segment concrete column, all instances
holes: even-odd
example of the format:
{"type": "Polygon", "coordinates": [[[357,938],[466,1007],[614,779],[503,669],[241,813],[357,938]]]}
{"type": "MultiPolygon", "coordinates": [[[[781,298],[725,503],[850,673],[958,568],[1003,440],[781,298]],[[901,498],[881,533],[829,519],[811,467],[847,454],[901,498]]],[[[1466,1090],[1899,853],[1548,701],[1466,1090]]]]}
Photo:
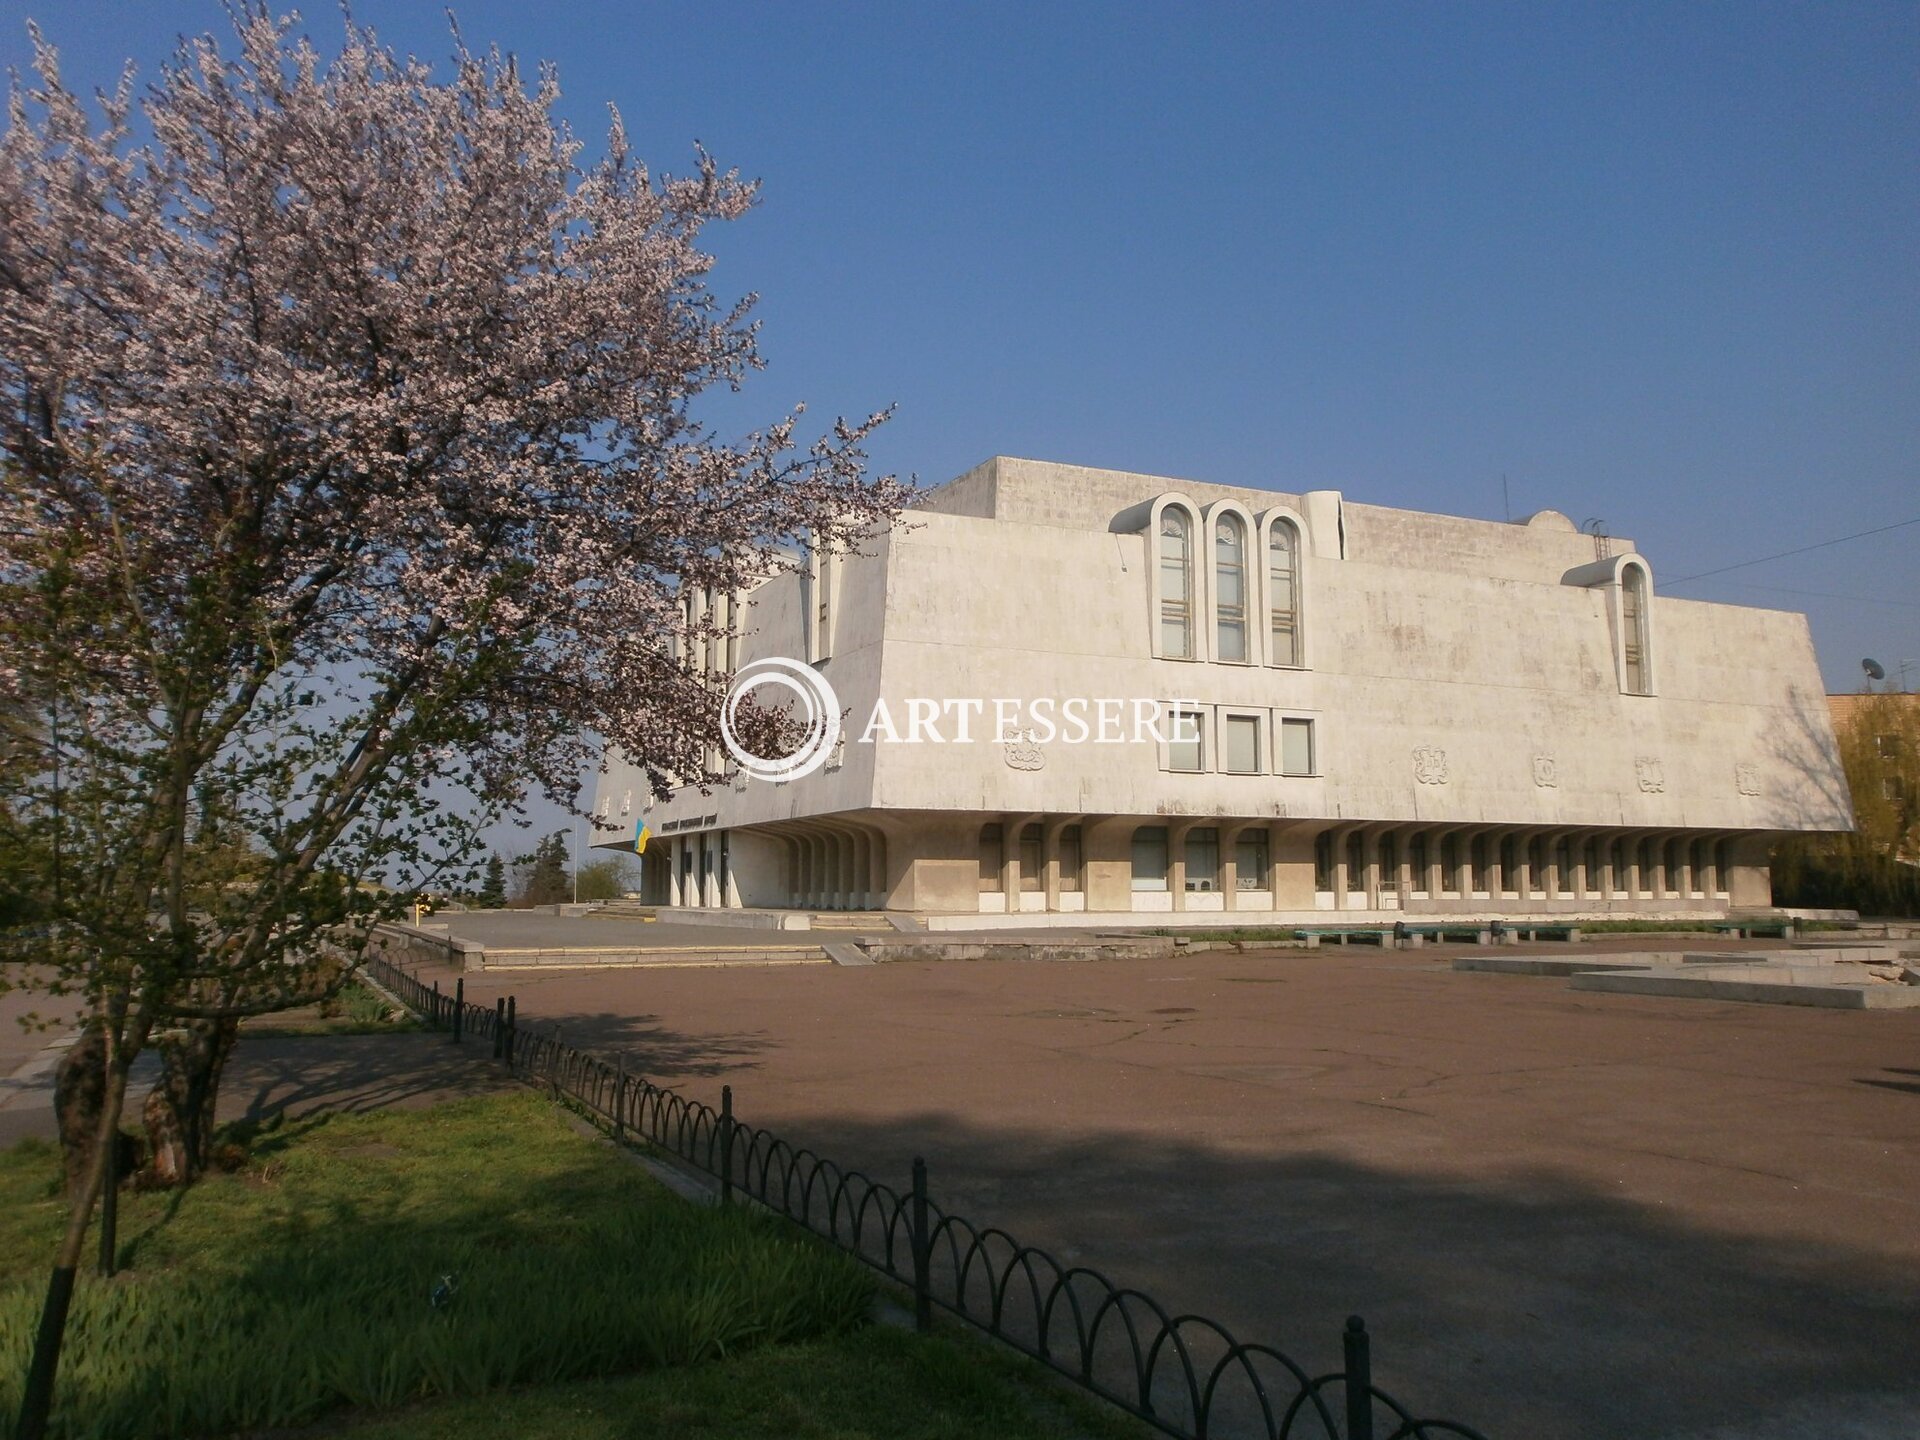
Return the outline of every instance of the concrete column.
{"type": "Polygon", "coordinates": [[[1223,911],[1237,910],[1238,875],[1237,842],[1242,832],[1249,827],[1247,822],[1223,823],[1218,828],[1220,839],[1220,881],[1223,911]]]}
{"type": "Polygon", "coordinates": [[[884,832],[876,832],[869,837],[868,856],[869,860],[868,885],[872,905],[876,908],[884,908],[888,900],[887,865],[887,840],[884,832]]]}
{"type": "Polygon", "coordinates": [[[1539,878],[1534,875],[1533,852],[1533,836],[1530,832],[1515,831],[1514,838],[1515,873],[1512,886],[1523,905],[1532,898],[1539,878]]]}
{"type": "Polygon", "coordinates": [[[1087,886],[1085,870],[1088,844],[1087,830],[1080,815],[1066,815],[1044,822],[1042,831],[1043,885],[1046,909],[1051,912],[1060,910],[1061,880],[1062,872],[1060,850],[1060,838],[1065,829],[1075,825],[1082,825],[1080,846],[1081,892],[1084,896],[1087,886]]]}
{"type": "Polygon", "coordinates": [[[1419,887],[1427,893],[1430,903],[1437,902],[1448,888],[1442,858],[1442,831],[1430,829],[1424,832],[1427,859],[1426,872],[1419,887]]]}
{"type": "Polygon", "coordinates": [[[1186,909],[1186,875],[1185,842],[1187,835],[1199,822],[1194,819],[1169,825],[1169,882],[1172,910],[1183,913],[1186,909]]]}

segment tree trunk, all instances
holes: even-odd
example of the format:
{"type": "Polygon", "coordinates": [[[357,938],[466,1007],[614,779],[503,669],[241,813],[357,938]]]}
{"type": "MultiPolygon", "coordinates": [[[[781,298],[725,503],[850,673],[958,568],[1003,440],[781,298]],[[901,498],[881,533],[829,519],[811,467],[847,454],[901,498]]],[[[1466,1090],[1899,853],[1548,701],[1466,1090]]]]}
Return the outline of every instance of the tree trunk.
{"type": "Polygon", "coordinates": [[[156,1045],[162,1060],[162,1075],[144,1102],[143,1119],[148,1134],[150,1154],[148,1178],[162,1187],[191,1185],[208,1167],[212,1158],[216,1105],[223,1068],[237,1038],[237,1018],[187,1020],[180,1032],[160,1036],[156,1045]]]}
{"type": "Polygon", "coordinates": [[[51,1412],[55,1380],[77,1268],[94,1204],[105,1177],[106,1138],[117,1135],[125,1094],[130,1057],[146,1041],[145,1021],[136,1026],[122,1054],[108,1056],[103,1027],[99,1053],[104,1072],[95,1110],[97,1126],[90,1144],[81,1145],[88,1157],[81,1167],[79,1184],[69,1193],[69,1212],[45,1299],[15,1430],[16,1440],[44,1440],[51,1412]]]}
{"type": "Polygon", "coordinates": [[[104,1129],[101,1122],[107,1095],[107,1032],[101,1020],[88,1019],[79,1036],[60,1061],[55,1072],[54,1108],[63,1158],[66,1194],[71,1204],[86,1180],[96,1144],[104,1129]]]}

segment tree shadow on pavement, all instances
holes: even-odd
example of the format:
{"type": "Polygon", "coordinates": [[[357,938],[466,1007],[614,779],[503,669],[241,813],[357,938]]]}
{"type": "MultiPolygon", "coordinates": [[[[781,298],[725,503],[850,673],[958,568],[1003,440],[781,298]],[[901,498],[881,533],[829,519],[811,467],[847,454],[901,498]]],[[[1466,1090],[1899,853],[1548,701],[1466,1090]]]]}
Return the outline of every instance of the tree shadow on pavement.
{"type": "MultiPolygon", "coordinates": [[[[877,1125],[822,1114],[779,1122],[780,1137],[905,1191],[914,1155],[927,1158],[934,1201],[978,1227],[1002,1226],[1020,1241],[1149,1293],[1172,1313],[1195,1312],[1223,1323],[1241,1340],[1276,1344],[1314,1373],[1340,1370],[1339,1327],[1349,1313],[1363,1314],[1373,1335],[1375,1382],[1420,1413],[1463,1420],[1498,1440],[1693,1437],[1730,1424],[1728,1435],[1832,1435],[1889,1440],[1920,1434],[1920,1375],[1902,1338],[1920,1333],[1920,1268],[1910,1256],[1715,1232],[1538,1169],[1463,1181],[1377,1168],[1322,1151],[1268,1156],[1122,1133],[1091,1133],[1069,1145],[1022,1130],[1015,1117],[992,1134],[935,1111],[877,1125]],[[1833,1423],[1774,1431],[1764,1420],[1811,1412],[1833,1423]]],[[[1910,1203],[1888,1222],[1911,1226],[1910,1203]]]]}

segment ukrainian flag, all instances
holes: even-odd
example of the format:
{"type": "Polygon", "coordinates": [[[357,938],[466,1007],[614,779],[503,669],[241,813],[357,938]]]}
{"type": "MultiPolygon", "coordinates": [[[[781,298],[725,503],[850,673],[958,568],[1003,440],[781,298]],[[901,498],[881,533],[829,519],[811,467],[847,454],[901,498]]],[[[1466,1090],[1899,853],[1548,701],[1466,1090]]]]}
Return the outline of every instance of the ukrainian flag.
{"type": "Polygon", "coordinates": [[[644,854],[649,833],[649,829],[643,818],[637,822],[633,843],[633,851],[637,854],[644,854]]]}

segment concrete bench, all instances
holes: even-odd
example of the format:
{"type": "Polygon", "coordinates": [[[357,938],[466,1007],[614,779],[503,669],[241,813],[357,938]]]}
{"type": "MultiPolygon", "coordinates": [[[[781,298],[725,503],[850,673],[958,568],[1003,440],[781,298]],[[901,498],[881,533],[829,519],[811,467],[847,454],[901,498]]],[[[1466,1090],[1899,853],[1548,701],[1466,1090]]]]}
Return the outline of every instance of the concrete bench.
{"type": "Polygon", "coordinates": [[[1542,925],[1508,922],[1504,929],[1504,936],[1510,944],[1523,939],[1528,941],[1549,940],[1559,940],[1577,944],[1582,938],[1582,928],[1572,925],[1542,925]]]}
{"type": "Polygon", "coordinates": [[[1493,935],[1490,927],[1486,925],[1465,924],[1453,925],[1438,924],[1434,925],[1409,925],[1406,929],[1407,936],[1416,943],[1427,941],[1438,943],[1449,941],[1487,945],[1492,943],[1493,935]]]}
{"type": "Polygon", "coordinates": [[[1796,933],[1794,923],[1790,920],[1728,920],[1711,922],[1711,929],[1719,933],[1729,933],[1741,939],[1775,936],[1785,939],[1792,939],[1796,933]]]}
{"type": "Polygon", "coordinates": [[[1372,943],[1386,947],[1392,939],[1391,931],[1376,927],[1295,927],[1295,934],[1311,948],[1318,946],[1323,938],[1333,940],[1343,945],[1356,942],[1372,943]]]}

